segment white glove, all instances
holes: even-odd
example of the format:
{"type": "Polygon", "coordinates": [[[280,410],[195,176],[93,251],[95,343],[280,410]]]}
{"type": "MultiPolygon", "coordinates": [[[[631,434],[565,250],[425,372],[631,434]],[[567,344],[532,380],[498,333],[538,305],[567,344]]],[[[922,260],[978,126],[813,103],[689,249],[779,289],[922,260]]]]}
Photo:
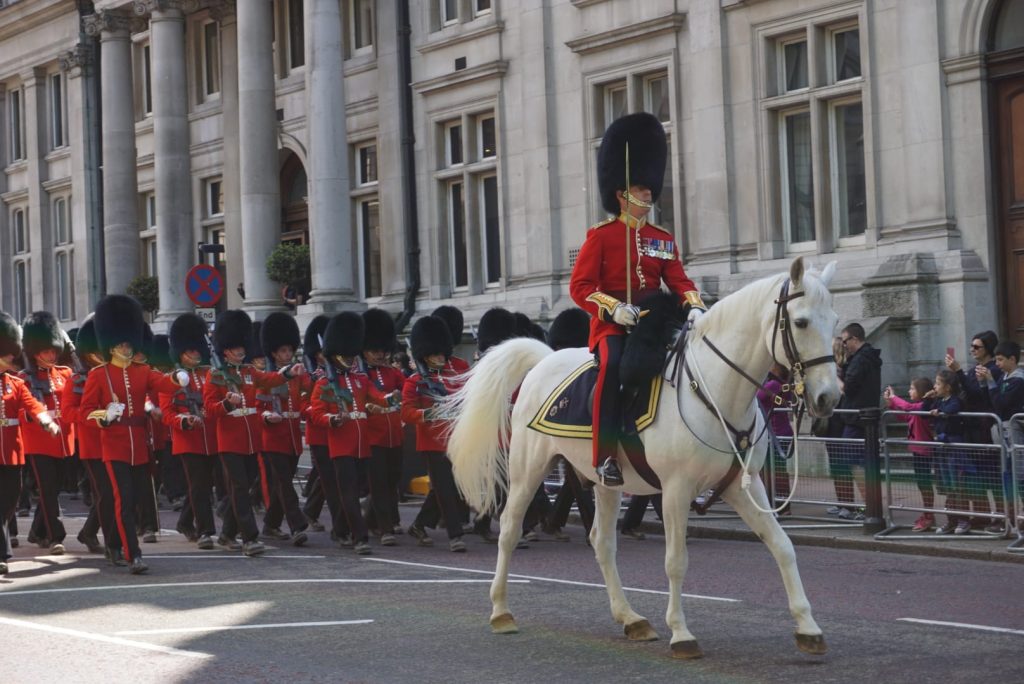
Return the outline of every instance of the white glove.
{"type": "Polygon", "coordinates": [[[688,327],[692,327],[695,322],[703,315],[706,313],[704,310],[697,307],[691,307],[687,319],[688,327]]]}
{"type": "Polygon", "coordinates": [[[174,379],[176,383],[181,387],[186,387],[190,384],[190,379],[189,375],[186,371],[178,369],[174,374],[174,379]]]}
{"type": "Polygon", "coordinates": [[[639,315],[640,311],[638,307],[619,302],[612,312],[612,318],[614,322],[620,325],[628,327],[635,326],[639,319],[639,315]]]}
{"type": "Polygon", "coordinates": [[[59,424],[55,421],[51,421],[43,425],[50,436],[56,436],[60,434],[61,430],[59,424]]]}
{"type": "Polygon", "coordinates": [[[125,406],[124,404],[116,402],[112,402],[107,406],[106,413],[106,423],[112,423],[118,419],[123,414],[125,406]]]}

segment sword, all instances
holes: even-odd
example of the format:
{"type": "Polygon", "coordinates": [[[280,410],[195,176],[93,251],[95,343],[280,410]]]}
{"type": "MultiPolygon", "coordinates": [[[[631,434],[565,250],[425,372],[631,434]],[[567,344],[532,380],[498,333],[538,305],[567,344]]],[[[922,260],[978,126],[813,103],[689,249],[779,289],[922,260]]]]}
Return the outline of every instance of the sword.
{"type": "Polygon", "coordinates": [[[632,200],[630,189],[630,180],[629,145],[626,141],[625,148],[625,166],[626,190],[625,194],[626,200],[626,218],[625,226],[626,248],[626,302],[627,306],[631,306],[631,241],[629,221],[631,215],[629,211],[629,207],[632,200]]]}

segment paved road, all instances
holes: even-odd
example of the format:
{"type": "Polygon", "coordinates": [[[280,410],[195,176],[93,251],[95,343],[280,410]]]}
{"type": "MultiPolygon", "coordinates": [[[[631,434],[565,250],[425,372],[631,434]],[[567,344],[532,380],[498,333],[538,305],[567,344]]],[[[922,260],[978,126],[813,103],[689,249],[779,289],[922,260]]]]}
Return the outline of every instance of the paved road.
{"type": "Polygon", "coordinates": [[[175,534],[145,548],[152,573],[138,578],[111,568],[96,556],[34,557],[23,547],[8,577],[0,581],[0,627],[5,635],[3,683],[50,681],[357,682],[629,682],[822,682],[1021,681],[1024,671],[1024,612],[1019,607],[1020,565],[818,548],[798,548],[801,571],[814,609],[832,650],[821,659],[797,652],[779,575],[763,545],[743,541],[692,540],[690,569],[685,586],[688,621],[706,653],[703,661],[677,662],[668,657],[661,539],[620,542],[621,571],[634,608],[648,617],[664,639],[653,643],[628,643],[610,617],[596,564],[577,527],[569,544],[543,540],[515,553],[510,601],[522,633],[498,637],[488,632],[488,583],[496,548],[474,538],[466,555],[416,547],[409,541],[364,560],[331,547],[325,534],[313,535],[312,545],[301,550],[282,546],[255,560],[224,551],[198,552],[175,534]]]}

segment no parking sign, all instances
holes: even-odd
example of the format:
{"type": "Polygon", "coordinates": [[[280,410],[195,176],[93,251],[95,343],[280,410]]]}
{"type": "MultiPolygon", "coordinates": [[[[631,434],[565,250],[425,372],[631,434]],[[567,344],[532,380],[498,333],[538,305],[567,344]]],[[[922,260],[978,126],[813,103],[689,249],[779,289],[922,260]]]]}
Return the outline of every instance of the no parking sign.
{"type": "Polygon", "coordinates": [[[216,306],[223,295],[224,289],[223,281],[219,272],[215,267],[205,264],[200,264],[191,268],[188,272],[185,279],[186,293],[195,306],[205,308],[216,306]]]}

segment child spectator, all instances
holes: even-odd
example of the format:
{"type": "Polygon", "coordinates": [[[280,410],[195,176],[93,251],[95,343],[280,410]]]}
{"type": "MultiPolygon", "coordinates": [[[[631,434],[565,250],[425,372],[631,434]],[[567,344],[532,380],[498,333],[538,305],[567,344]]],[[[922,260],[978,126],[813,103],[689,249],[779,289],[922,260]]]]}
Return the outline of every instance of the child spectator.
{"type": "MultiPolygon", "coordinates": [[[[912,455],[915,480],[922,497],[922,506],[926,509],[934,509],[934,487],[932,471],[933,462],[931,447],[923,444],[911,444],[908,448],[912,455]]],[[[887,386],[883,394],[887,407],[894,410],[908,412],[929,411],[931,401],[925,400],[926,395],[933,390],[933,383],[929,378],[920,377],[913,380],[909,388],[909,401],[896,396],[891,386],[887,386]]],[[[933,436],[928,417],[908,414],[900,415],[901,420],[909,424],[908,441],[915,442],[932,442],[933,436]]],[[[933,528],[935,523],[934,514],[930,511],[925,511],[915,522],[912,528],[913,532],[925,532],[933,528]]]]}
{"type": "Polygon", "coordinates": [[[946,495],[945,508],[954,512],[948,515],[947,522],[936,530],[937,534],[967,534],[970,529],[969,519],[962,515],[956,515],[955,511],[964,511],[968,504],[965,494],[964,481],[974,466],[962,450],[951,445],[964,442],[964,420],[958,415],[962,409],[961,389],[956,373],[945,368],[937,373],[933,389],[925,395],[925,399],[935,399],[931,413],[934,418],[933,428],[935,435],[935,441],[943,443],[936,453],[940,477],[940,492],[946,495]]]}
{"type": "MultiPolygon", "coordinates": [[[[793,430],[789,420],[790,413],[786,411],[795,401],[795,397],[789,385],[790,375],[788,369],[778,363],[774,363],[762,387],[757,393],[758,400],[769,423],[772,434],[777,438],[792,440],[793,430]]],[[[768,464],[774,474],[774,480],[771,490],[773,507],[778,506],[778,501],[788,499],[790,492],[790,483],[785,453],[781,451],[778,440],[773,440],[768,455],[768,464]]],[[[789,514],[789,504],[779,514],[789,514]]]]}

